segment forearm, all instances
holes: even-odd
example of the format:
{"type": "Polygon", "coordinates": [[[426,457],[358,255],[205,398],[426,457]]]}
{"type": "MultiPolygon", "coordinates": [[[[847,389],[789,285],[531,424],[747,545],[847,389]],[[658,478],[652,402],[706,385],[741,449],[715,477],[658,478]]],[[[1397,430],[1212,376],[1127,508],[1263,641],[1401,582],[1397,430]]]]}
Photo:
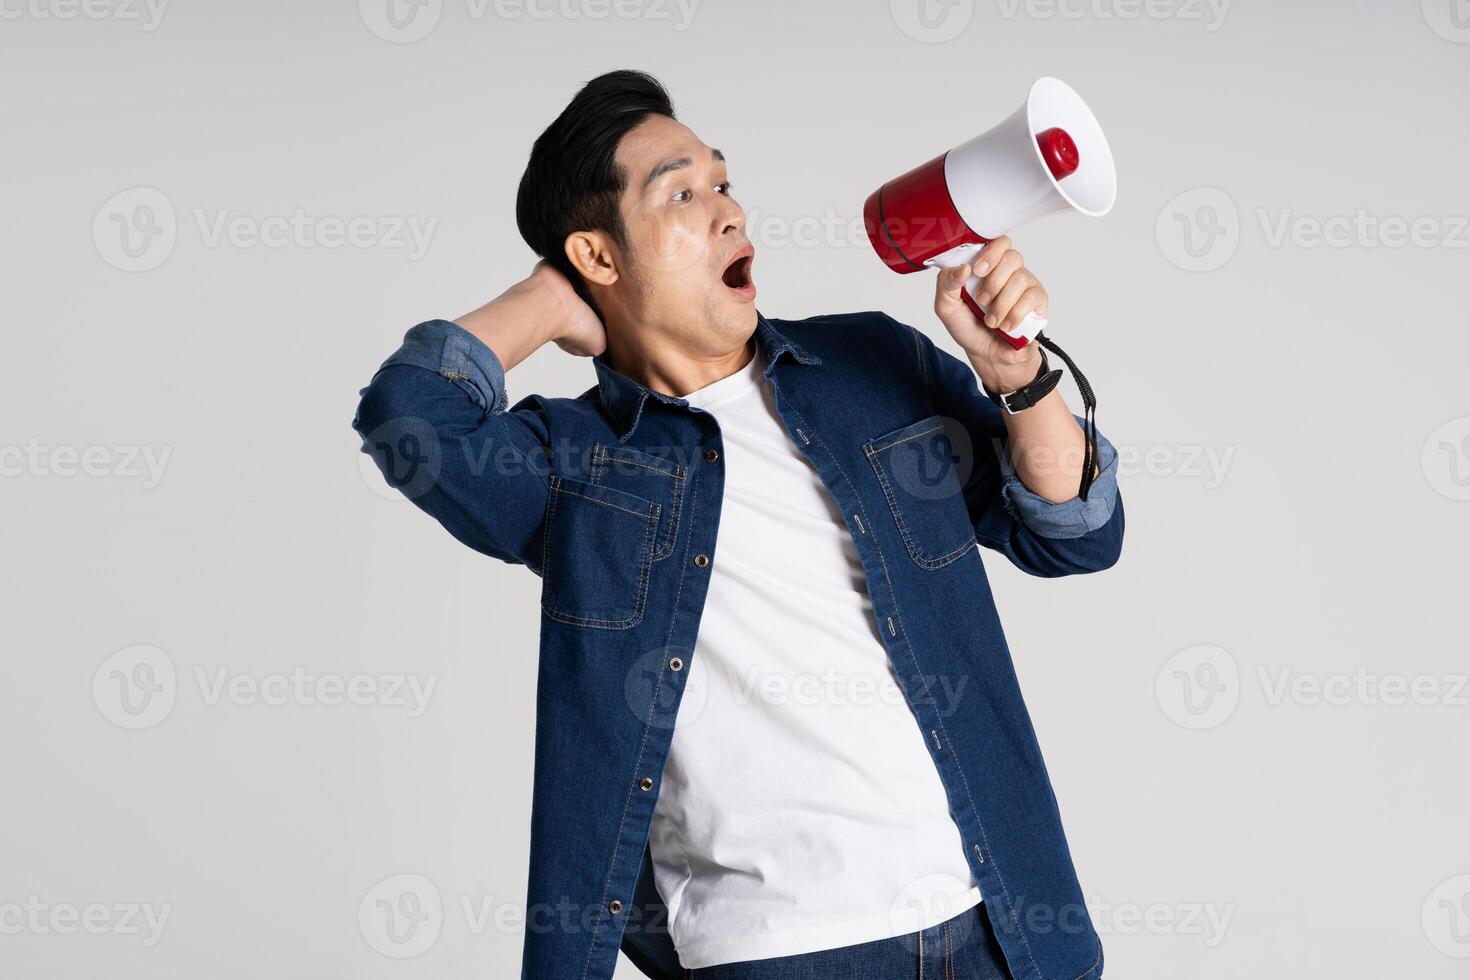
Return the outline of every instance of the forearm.
{"type": "Polygon", "coordinates": [[[528,279],[516,284],[488,303],[455,319],[454,323],[476,337],[497,355],[506,372],[532,354],[555,336],[553,298],[534,281],[528,279]]]}
{"type": "MultiPolygon", "coordinates": [[[[1035,405],[1015,414],[1003,412],[1010,449],[1010,458],[1018,476],[1030,491],[1051,502],[1060,504],[1077,496],[1081,478],[1086,438],[1057,388],[1035,405]]],[[[972,356],[972,366],[985,378],[972,356]]]]}

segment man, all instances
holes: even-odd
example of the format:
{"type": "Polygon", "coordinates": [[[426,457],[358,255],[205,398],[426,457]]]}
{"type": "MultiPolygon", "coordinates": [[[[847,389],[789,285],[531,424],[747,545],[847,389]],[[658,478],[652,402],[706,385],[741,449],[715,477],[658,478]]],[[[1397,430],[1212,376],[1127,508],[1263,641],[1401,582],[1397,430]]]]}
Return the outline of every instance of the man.
{"type": "Polygon", "coordinates": [[[523,978],[574,980],[612,977],[619,948],[657,980],[913,976],[1080,980],[1101,976],[1102,960],[978,552],[983,545],[1039,577],[1096,571],[1117,561],[1123,529],[1112,446],[1101,436],[1091,492],[1079,499],[1084,434],[1056,391],[1012,415],[991,400],[1035,381],[1043,355],[997,341],[994,331],[1045,309],[1048,294],[1004,238],[976,257],[987,321],[978,321],[959,298],[969,267],[939,277],[934,311],[968,357],[968,364],[881,312],[771,320],[754,307],[753,252],[722,154],[677,121],[665,90],[645,73],[619,70],[590,81],[535,143],[518,193],[517,224],[540,261],[529,277],[460,319],[417,324],[364,390],[354,425],[389,480],[471,549],[529,568],[542,578],[536,755],[523,978]],[[575,399],[529,395],[509,407],[504,374],[546,342],[593,360],[598,383],[575,399]]]}

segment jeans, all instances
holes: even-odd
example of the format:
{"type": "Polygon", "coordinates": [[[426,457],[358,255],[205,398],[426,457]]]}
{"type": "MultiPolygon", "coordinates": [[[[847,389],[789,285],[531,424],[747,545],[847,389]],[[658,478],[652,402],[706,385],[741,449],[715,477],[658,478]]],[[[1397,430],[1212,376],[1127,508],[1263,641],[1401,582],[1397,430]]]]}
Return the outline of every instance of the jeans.
{"type": "Polygon", "coordinates": [[[920,932],[801,955],[738,962],[687,971],[687,980],[1011,980],[1001,948],[981,904],[920,932]]]}

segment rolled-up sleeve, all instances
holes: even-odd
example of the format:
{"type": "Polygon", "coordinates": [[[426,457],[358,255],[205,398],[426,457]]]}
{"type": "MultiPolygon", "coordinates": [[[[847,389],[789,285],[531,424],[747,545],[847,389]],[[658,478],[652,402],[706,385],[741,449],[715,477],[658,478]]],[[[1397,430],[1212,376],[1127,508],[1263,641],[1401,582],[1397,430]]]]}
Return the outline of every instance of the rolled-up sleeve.
{"type": "Polygon", "coordinates": [[[538,397],[531,396],[509,409],[503,365],[491,347],[449,320],[430,320],[412,327],[362,390],[352,425],[362,439],[362,451],[372,457],[389,485],[435,519],[458,540],[484,554],[541,571],[544,518],[549,492],[549,431],[538,397]]]}
{"type": "MultiPolygon", "coordinates": [[[[1099,471],[1091,486],[1086,500],[1076,497],[1061,503],[1049,501],[1028,489],[1016,472],[1007,452],[997,452],[998,462],[1002,473],[1001,494],[1007,511],[1037,534],[1054,539],[1080,537],[1104,527],[1111,520],[1118,498],[1116,450],[1102,433],[1097,432],[1097,463],[1099,471]]],[[[1085,420],[1074,415],[1080,427],[1085,420]]]]}
{"type": "Polygon", "coordinates": [[[407,332],[399,348],[382,363],[380,369],[399,364],[411,365],[432,371],[454,382],[467,393],[480,408],[488,412],[503,412],[508,406],[504,369],[495,352],[476,337],[453,322],[444,320],[431,320],[416,325],[407,332]]]}

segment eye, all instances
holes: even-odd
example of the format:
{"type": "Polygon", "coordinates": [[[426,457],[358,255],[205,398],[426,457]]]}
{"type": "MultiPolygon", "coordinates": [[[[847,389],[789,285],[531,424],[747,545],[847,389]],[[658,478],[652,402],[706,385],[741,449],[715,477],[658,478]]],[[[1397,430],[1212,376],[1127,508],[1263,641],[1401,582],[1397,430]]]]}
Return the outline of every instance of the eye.
{"type": "MultiPolygon", "coordinates": [[[[692,192],[688,188],[675,193],[671,199],[676,202],[682,203],[688,200],[692,192]]],[[[733,185],[729,180],[716,185],[718,192],[728,196],[733,185]]]]}

